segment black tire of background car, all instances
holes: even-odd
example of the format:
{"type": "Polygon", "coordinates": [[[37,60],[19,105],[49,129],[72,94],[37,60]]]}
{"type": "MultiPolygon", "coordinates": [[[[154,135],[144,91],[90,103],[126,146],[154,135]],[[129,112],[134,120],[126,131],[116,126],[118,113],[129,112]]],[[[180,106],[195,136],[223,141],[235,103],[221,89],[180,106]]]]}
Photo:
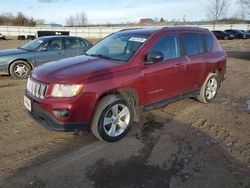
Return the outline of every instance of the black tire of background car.
{"type": "Polygon", "coordinates": [[[33,40],[37,38],[33,35],[27,35],[26,39],[29,40],[33,40]]]}
{"type": "Polygon", "coordinates": [[[18,35],[17,38],[17,40],[25,40],[25,35],[18,35]]]}
{"type": "Polygon", "coordinates": [[[14,62],[10,65],[9,71],[11,76],[16,79],[24,79],[28,77],[32,69],[29,63],[25,61],[21,60],[18,60],[14,62]],[[18,65],[24,65],[27,69],[27,73],[25,75],[21,76],[15,73],[15,67],[18,65]]]}

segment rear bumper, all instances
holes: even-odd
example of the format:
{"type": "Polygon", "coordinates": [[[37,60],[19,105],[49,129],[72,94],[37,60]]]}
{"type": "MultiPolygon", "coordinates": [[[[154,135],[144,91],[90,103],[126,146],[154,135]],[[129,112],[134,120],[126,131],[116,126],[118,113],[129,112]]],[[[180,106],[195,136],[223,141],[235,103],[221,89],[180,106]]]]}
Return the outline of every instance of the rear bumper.
{"type": "Polygon", "coordinates": [[[40,125],[48,129],[58,131],[66,131],[85,130],[89,130],[89,124],[85,122],[79,122],[75,123],[73,122],[67,123],[69,122],[63,122],[63,123],[58,121],[48,112],[39,107],[35,104],[33,102],[32,106],[32,110],[31,112],[27,110],[28,113],[30,117],[40,125]]]}

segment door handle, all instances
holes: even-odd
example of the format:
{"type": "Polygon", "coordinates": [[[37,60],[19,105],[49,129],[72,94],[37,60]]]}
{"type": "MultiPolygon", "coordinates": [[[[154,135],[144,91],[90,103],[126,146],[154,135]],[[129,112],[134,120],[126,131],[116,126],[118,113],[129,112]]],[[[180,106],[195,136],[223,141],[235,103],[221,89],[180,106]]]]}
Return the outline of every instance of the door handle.
{"type": "Polygon", "coordinates": [[[173,66],[176,68],[177,68],[182,64],[178,63],[173,66]]]}

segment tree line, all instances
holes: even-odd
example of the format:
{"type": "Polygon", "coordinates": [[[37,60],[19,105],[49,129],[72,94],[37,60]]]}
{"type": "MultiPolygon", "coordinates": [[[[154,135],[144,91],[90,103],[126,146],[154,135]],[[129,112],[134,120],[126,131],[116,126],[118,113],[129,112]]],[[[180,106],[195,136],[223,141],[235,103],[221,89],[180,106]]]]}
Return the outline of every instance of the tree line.
{"type": "Polygon", "coordinates": [[[0,15],[0,25],[5,25],[22,26],[34,26],[36,25],[36,21],[31,17],[31,18],[26,17],[23,13],[20,12],[15,15],[14,15],[11,13],[4,13],[0,15]]]}
{"type": "MultiPolygon", "coordinates": [[[[227,18],[226,16],[228,8],[232,2],[232,0],[208,0],[207,8],[207,12],[208,20],[214,24],[216,24],[220,21],[235,21],[233,22],[248,20],[250,17],[250,0],[238,0],[236,1],[238,8],[238,14],[230,18],[227,18]]],[[[29,18],[22,13],[20,12],[15,15],[11,13],[4,13],[0,15],[0,25],[5,25],[26,26],[34,26],[37,24],[44,24],[44,20],[43,19],[39,19],[35,20],[31,17],[29,18]]],[[[76,13],[69,16],[65,21],[65,25],[68,26],[83,26],[87,24],[87,18],[86,14],[82,11],[83,12],[76,13]]],[[[165,22],[165,18],[161,18],[159,22],[165,22]]],[[[183,22],[186,22],[186,18],[183,18],[183,22]]]]}
{"type": "MultiPolygon", "coordinates": [[[[207,9],[208,19],[214,23],[215,24],[217,24],[218,21],[222,19],[226,20],[225,18],[228,8],[231,4],[232,1],[230,0],[209,0],[208,3],[207,9]]],[[[245,21],[250,15],[250,0],[237,0],[236,3],[237,4],[239,8],[238,15],[237,14],[234,18],[245,21]]]]}
{"type": "MultiPolygon", "coordinates": [[[[236,5],[238,8],[238,14],[230,17],[227,17],[227,11],[232,2],[232,0],[208,0],[207,7],[207,13],[208,21],[214,23],[212,24],[216,24],[220,21],[222,22],[235,23],[239,23],[239,22],[248,20],[250,17],[250,0],[238,0],[236,1],[236,5]]],[[[82,26],[87,24],[87,17],[85,13],[83,12],[79,12],[81,13],[77,13],[74,15],[70,15],[66,20],[66,26],[82,26]]],[[[163,18],[160,18],[160,19],[156,21],[154,19],[154,22],[158,22],[162,23],[167,21],[163,18]]],[[[184,14],[184,16],[179,22],[185,23],[186,21],[186,17],[184,14]]],[[[234,4],[231,6],[235,6],[234,4]]]]}

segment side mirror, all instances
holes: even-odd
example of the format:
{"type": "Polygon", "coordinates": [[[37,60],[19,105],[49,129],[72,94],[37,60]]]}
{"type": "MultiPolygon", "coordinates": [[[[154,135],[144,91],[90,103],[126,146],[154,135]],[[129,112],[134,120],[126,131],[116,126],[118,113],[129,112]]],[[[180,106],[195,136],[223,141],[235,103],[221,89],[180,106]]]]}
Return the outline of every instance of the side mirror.
{"type": "Polygon", "coordinates": [[[37,50],[38,51],[47,51],[47,48],[46,47],[42,47],[37,50]]]}
{"type": "Polygon", "coordinates": [[[164,55],[160,52],[149,52],[146,57],[146,62],[145,60],[144,64],[150,64],[159,62],[163,60],[164,59],[164,55]]]}

